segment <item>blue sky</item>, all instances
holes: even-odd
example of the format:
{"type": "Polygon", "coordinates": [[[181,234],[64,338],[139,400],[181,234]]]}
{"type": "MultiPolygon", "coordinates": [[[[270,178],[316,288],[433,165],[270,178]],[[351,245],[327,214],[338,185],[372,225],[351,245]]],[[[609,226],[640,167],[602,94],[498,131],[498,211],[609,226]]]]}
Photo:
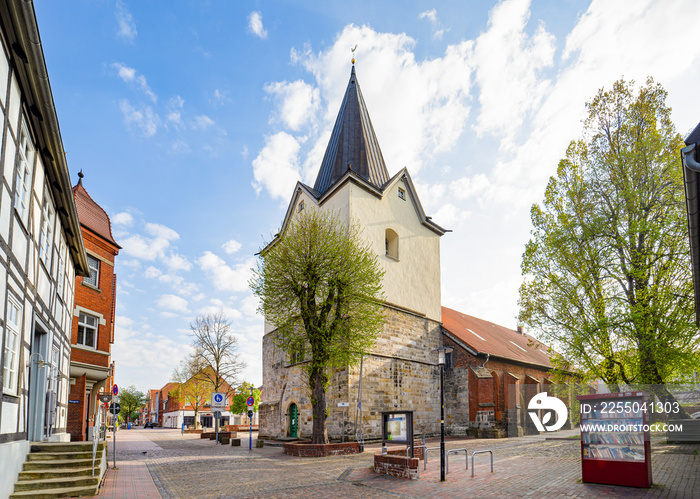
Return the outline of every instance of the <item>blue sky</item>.
{"type": "Polygon", "coordinates": [[[580,137],[586,101],[621,77],[642,82],[650,75],[667,88],[677,130],[685,135],[700,119],[696,89],[700,76],[700,50],[691,21],[700,17],[700,1],[608,1],[396,2],[202,1],[154,2],[87,0],[34,2],[72,181],[82,168],[86,190],[111,216],[114,235],[123,248],[117,260],[118,288],[116,341],[113,348],[118,384],[143,390],[161,387],[187,352],[189,324],[196,315],[223,308],[232,319],[248,381],[262,383],[261,348],[263,326],[247,284],[257,251],[278,229],[297,179],[313,184],[350,72],[351,47],[358,44],[356,71],[390,174],[407,165],[427,213],[439,224],[454,231],[442,237],[442,303],[466,313],[515,329],[521,256],[530,231],[529,207],[542,199],[546,183],[571,140],[580,137]]]}

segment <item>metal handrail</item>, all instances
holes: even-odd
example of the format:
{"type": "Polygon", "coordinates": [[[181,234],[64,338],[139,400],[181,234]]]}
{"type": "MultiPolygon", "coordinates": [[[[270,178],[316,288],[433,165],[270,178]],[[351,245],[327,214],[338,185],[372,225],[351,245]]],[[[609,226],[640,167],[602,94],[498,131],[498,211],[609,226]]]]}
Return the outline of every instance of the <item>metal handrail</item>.
{"type": "Polygon", "coordinates": [[[101,427],[102,425],[102,414],[99,408],[96,414],[95,423],[93,429],[93,440],[92,463],[92,477],[94,477],[94,474],[96,455],[99,444],[101,427]],[[97,435],[95,435],[95,427],[97,430],[97,435]]]}
{"type": "Polygon", "coordinates": [[[460,448],[458,449],[452,449],[447,451],[445,460],[446,464],[446,474],[450,473],[449,472],[449,457],[450,453],[458,453],[462,451],[465,453],[466,468],[465,469],[469,470],[468,463],[469,457],[466,448],[460,448]]]}
{"type": "Polygon", "coordinates": [[[493,474],[493,452],[490,450],[482,450],[480,451],[474,451],[472,454],[472,477],[474,477],[474,455],[484,453],[490,453],[491,467],[491,471],[493,474]]]}

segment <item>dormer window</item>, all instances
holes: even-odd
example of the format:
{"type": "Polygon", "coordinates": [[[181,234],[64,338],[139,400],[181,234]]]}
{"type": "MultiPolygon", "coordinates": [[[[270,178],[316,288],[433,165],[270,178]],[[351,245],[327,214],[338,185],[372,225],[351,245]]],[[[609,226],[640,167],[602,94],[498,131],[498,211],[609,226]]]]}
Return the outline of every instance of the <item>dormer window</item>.
{"type": "Polygon", "coordinates": [[[397,233],[392,229],[388,228],[385,232],[385,246],[386,256],[393,259],[398,260],[399,258],[399,237],[397,233]]]}
{"type": "Polygon", "coordinates": [[[299,213],[305,209],[305,204],[303,200],[299,203],[298,208],[299,213]]]}
{"type": "Polygon", "coordinates": [[[406,198],[405,190],[399,187],[398,190],[398,197],[403,200],[404,200],[405,202],[406,198]]]}

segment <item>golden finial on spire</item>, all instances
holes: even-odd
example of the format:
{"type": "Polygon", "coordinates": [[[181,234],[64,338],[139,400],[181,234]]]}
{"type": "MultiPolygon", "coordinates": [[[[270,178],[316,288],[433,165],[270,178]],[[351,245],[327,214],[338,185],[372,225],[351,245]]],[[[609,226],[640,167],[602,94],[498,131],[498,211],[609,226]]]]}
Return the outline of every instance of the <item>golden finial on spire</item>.
{"type": "Polygon", "coordinates": [[[352,63],[354,66],[355,62],[355,58],[354,55],[355,51],[357,48],[357,44],[355,44],[355,45],[351,50],[352,54],[353,54],[352,59],[352,63]]]}

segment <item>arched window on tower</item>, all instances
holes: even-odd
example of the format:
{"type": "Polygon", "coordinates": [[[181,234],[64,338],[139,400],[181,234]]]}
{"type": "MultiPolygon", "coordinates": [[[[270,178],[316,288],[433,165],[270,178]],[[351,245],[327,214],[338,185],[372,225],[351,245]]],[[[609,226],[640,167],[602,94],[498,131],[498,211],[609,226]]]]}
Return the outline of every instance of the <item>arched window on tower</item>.
{"type": "Polygon", "coordinates": [[[398,260],[399,258],[399,236],[393,229],[387,228],[385,232],[385,246],[386,256],[393,259],[398,260]]]}

